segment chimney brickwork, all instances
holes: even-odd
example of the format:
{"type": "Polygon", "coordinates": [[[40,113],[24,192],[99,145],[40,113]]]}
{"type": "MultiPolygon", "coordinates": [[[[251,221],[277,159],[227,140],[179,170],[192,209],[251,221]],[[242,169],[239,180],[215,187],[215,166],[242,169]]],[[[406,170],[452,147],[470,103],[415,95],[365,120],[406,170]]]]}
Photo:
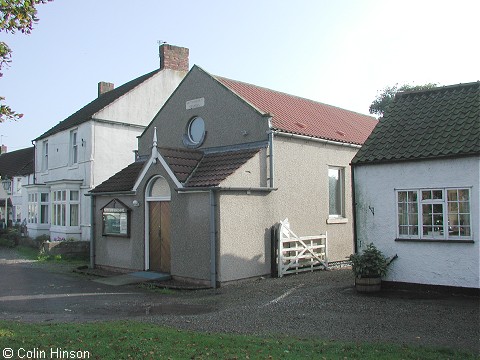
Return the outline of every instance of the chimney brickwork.
{"type": "Polygon", "coordinates": [[[0,148],[0,154],[8,153],[7,152],[7,146],[2,144],[0,148]]]}
{"type": "Polygon", "coordinates": [[[189,68],[189,50],[190,49],[167,44],[161,44],[159,48],[160,66],[160,70],[167,69],[182,71],[188,72],[189,68]]]}
{"type": "Polygon", "coordinates": [[[98,95],[99,97],[103,94],[114,89],[114,85],[113,83],[103,82],[103,81],[98,83],[98,95]]]}

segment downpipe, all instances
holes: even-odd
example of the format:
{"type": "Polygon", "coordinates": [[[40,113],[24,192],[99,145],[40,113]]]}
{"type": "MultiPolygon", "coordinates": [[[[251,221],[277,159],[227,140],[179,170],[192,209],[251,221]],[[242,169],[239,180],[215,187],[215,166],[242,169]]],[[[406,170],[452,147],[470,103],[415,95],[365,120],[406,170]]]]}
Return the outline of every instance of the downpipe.
{"type": "Polygon", "coordinates": [[[215,191],[212,188],[209,192],[210,200],[210,283],[212,288],[217,288],[216,263],[217,259],[216,252],[216,231],[217,233],[216,224],[216,212],[217,204],[215,191]]]}

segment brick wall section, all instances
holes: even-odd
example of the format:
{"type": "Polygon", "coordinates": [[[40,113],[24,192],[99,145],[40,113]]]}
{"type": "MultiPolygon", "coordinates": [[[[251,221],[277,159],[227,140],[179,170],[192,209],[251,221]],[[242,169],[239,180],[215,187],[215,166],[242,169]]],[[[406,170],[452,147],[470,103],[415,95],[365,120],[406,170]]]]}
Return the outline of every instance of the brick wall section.
{"type": "Polygon", "coordinates": [[[160,63],[160,70],[164,69],[168,69],[180,71],[184,71],[188,72],[189,68],[189,50],[190,49],[167,44],[162,44],[159,49],[160,63]]]}

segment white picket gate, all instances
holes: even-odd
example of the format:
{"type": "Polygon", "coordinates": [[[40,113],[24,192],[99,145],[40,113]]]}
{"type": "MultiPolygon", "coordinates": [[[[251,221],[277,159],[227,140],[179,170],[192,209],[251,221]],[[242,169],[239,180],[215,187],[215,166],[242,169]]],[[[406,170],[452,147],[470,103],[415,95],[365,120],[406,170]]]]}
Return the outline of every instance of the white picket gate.
{"type": "Polygon", "coordinates": [[[327,249],[327,234],[314,236],[308,236],[298,237],[290,228],[288,219],[280,222],[278,246],[278,276],[281,277],[286,274],[297,273],[307,271],[313,271],[319,269],[324,269],[328,268],[327,249]]]}

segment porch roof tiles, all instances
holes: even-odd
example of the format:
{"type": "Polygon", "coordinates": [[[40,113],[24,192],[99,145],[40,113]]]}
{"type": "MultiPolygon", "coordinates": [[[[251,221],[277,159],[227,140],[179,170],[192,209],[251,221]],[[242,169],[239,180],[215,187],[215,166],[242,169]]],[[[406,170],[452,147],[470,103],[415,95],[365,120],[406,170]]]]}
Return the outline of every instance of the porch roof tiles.
{"type": "Polygon", "coordinates": [[[107,193],[124,192],[131,191],[135,184],[136,180],[141,172],[145,162],[144,160],[140,161],[137,161],[131,164],[108,179],[90,191],[92,193],[107,193]]]}
{"type": "Polygon", "coordinates": [[[198,150],[185,149],[173,148],[158,148],[162,156],[169,165],[171,169],[174,173],[178,180],[183,183],[187,180],[190,175],[198,165],[203,156],[203,152],[198,150]]]}
{"type": "MultiPolygon", "coordinates": [[[[250,159],[258,153],[260,149],[249,149],[211,153],[206,153],[200,150],[181,149],[169,148],[159,148],[159,151],[178,180],[186,187],[214,187],[219,186],[221,182],[231,175],[250,159]]],[[[142,171],[144,165],[146,160],[134,162],[89,192],[94,193],[114,193],[132,191],[135,184],[142,171]]]]}
{"type": "Polygon", "coordinates": [[[245,163],[259,152],[259,149],[249,149],[247,150],[243,150],[215,153],[205,154],[192,175],[188,180],[185,187],[214,187],[219,185],[224,180],[231,175],[245,163]]]}

